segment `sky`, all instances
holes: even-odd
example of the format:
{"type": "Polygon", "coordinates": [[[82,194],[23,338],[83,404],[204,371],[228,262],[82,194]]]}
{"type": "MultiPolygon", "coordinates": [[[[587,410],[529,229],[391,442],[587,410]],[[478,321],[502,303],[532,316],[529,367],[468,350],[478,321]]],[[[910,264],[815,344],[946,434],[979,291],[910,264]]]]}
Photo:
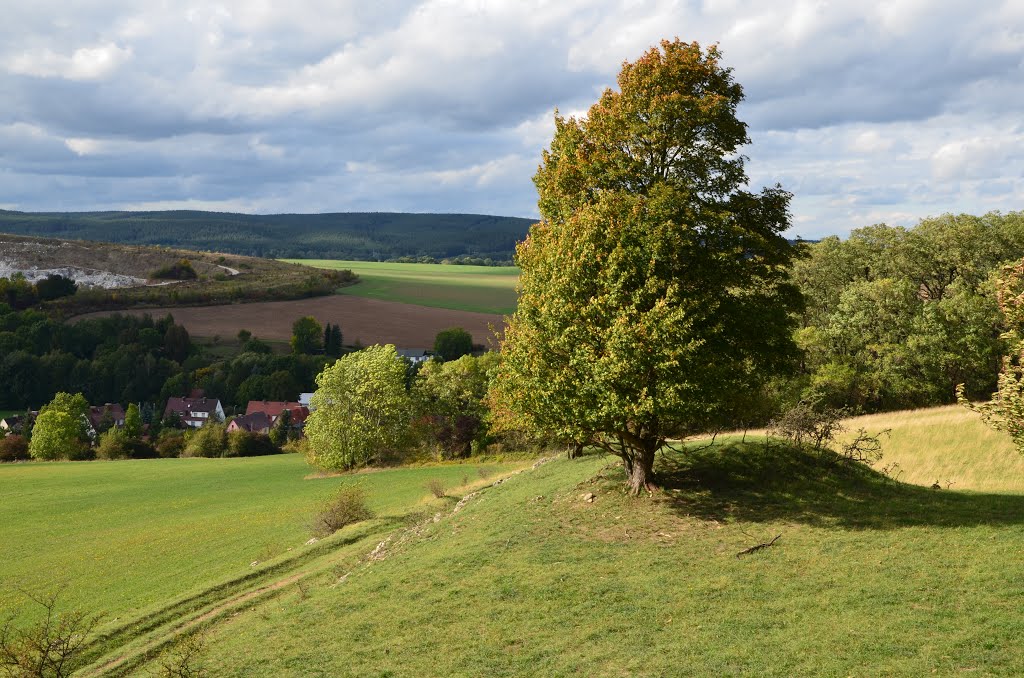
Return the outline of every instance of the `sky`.
{"type": "Polygon", "coordinates": [[[1024,209],[1024,0],[859,0],[855,1],[757,0],[430,0],[426,1],[248,0],[198,4],[180,0],[5,0],[0,43],[0,208],[34,211],[125,209],[201,209],[255,213],[363,211],[455,212],[537,217],[536,194],[531,178],[553,133],[553,111],[581,115],[614,80],[624,60],[634,60],[665,37],[718,45],[746,95],[738,116],[748,124],[752,143],[744,149],[752,189],[779,183],[793,193],[791,237],[817,238],[880,222],[910,226],[931,215],[1024,209]]]}

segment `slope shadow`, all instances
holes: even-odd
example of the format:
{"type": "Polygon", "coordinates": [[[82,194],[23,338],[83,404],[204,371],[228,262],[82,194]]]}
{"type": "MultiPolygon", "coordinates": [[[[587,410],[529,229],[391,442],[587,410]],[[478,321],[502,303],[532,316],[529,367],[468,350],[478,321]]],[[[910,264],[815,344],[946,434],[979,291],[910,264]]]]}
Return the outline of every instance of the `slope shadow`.
{"type": "Polygon", "coordinates": [[[763,441],[750,443],[731,442],[698,449],[660,455],[656,467],[658,481],[666,491],[663,499],[676,513],[708,519],[756,522],[791,521],[816,526],[835,526],[853,529],[895,529],[913,526],[959,527],[964,526],[1024,524],[1024,495],[976,493],[934,489],[896,482],[865,465],[847,462],[830,453],[821,454],[794,448],[775,440],[769,446],[763,441]]]}

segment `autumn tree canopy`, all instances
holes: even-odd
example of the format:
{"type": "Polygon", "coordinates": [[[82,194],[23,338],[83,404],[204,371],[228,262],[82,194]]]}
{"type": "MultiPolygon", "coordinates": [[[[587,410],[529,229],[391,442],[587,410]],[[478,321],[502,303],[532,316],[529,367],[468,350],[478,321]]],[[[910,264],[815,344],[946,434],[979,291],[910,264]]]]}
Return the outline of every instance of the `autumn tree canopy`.
{"type": "Polygon", "coordinates": [[[791,311],[800,307],[800,295],[788,277],[794,250],[781,234],[789,225],[789,194],[779,186],[749,193],[741,147],[749,142],[745,125],[735,115],[744,92],[721,61],[718,48],[668,40],[622,68],[616,89],[608,89],[583,118],[555,116],[555,134],[535,177],[542,218],[516,250],[521,273],[519,302],[502,344],[503,363],[494,388],[502,404],[556,437],[599,444],[623,458],[634,493],[652,485],[654,454],[671,438],[708,430],[727,421],[738,398],[788,366],[795,354],[791,311]]]}

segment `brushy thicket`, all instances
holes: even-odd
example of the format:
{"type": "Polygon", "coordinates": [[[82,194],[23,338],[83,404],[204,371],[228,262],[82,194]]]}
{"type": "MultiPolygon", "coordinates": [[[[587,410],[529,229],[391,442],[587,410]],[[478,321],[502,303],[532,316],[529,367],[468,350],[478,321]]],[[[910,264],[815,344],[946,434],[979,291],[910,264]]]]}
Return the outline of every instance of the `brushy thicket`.
{"type": "Polygon", "coordinates": [[[327,502],[321,511],[314,517],[311,527],[313,535],[320,538],[330,535],[348,525],[372,518],[374,515],[367,505],[365,490],[358,486],[345,486],[340,489],[333,499],[327,502]]]}

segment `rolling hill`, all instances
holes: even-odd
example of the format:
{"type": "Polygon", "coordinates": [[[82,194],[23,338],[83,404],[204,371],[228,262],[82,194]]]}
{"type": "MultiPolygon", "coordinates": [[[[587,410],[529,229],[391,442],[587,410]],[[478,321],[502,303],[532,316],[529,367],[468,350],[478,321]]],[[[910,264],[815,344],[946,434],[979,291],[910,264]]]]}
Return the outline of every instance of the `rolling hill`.
{"type": "Polygon", "coordinates": [[[436,259],[468,257],[504,262],[511,260],[516,242],[524,237],[532,221],[524,218],[460,214],[359,213],[257,215],[196,211],[37,213],[0,210],[0,232],[67,239],[80,239],[142,245],[160,245],[272,258],[298,258],[384,260],[405,257],[430,257],[436,259]]]}

